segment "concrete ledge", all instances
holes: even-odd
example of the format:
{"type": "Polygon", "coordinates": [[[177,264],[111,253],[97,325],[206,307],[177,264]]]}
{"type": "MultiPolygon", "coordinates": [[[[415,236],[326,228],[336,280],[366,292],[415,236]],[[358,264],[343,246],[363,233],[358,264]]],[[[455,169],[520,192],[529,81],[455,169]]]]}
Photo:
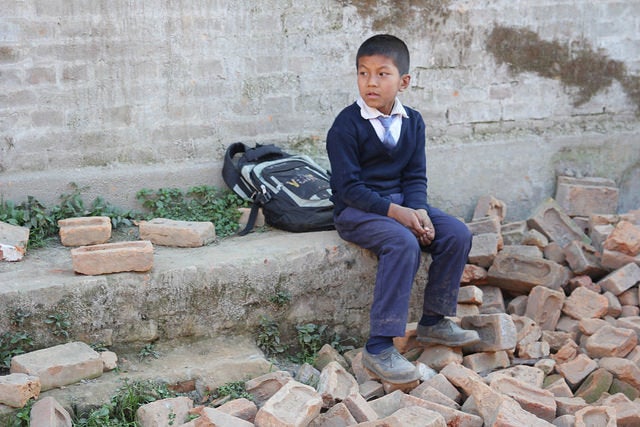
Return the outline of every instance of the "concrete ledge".
{"type": "MultiPolygon", "coordinates": [[[[230,334],[254,336],[262,316],[269,316],[279,322],[283,334],[295,334],[295,325],[309,322],[328,325],[343,337],[362,337],[368,332],[368,318],[377,261],[372,254],[344,241],[333,231],[296,234],[276,231],[226,239],[219,243],[199,248],[154,247],[154,266],[148,273],[121,273],[90,277],[74,274],[69,248],[57,247],[31,251],[21,263],[0,263],[0,312],[8,314],[0,318],[0,329],[9,330],[11,314],[19,310],[31,314],[24,323],[39,345],[59,344],[61,339],[53,335],[51,326],[43,322],[50,314],[67,314],[71,324],[69,331],[70,339],[112,345],[171,339],[182,337],[207,337],[230,334]],[[278,294],[290,293],[290,301],[280,306],[272,301],[278,294]]],[[[416,280],[413,293],[413,321],[420,308],[426,275],[426,261],[416,280]]]]}

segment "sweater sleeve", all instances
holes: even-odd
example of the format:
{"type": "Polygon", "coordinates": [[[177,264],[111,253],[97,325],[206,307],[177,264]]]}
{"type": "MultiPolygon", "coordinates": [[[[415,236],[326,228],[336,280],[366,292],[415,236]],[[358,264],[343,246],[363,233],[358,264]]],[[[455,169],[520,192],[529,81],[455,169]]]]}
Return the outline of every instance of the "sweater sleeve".
{"type": "Polygon", "coordinates": [[[405,206],[415,209],[424,209],[428,211],[427,194],[426,154],[425,137],[425,124],[420,114],[416,111],[412,109],[411,113],[414,117],[416,125],[415,132],[415,140],[414,151],[410,161],[407,165],[403,172],[402,179],[402,183],[404,202],[405,206]]]}
{"type": "Polygon", "coordinates": [[[328,156],[331,166],[332,191],[337,205],[350,206],[364,211],[386,216],[391,202],[366,186],[361,177],[361,168],[357,136],[357,126],[348,117],[338,117],[328,132],[326,144],[328,156]]]}

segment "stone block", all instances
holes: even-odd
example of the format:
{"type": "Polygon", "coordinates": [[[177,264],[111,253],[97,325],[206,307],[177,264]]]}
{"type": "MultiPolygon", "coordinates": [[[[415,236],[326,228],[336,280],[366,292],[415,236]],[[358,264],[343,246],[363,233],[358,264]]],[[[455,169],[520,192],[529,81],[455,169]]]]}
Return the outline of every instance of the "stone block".
{"type": "Polygon", "coordinates": [[[609,305],[609,309],[608,307],[607,315],[614,318],[618,318],[622,312],[622,307],[617,297],[612,293],[607,291],[602,294],[607,298],[609,305]]]}
{"type": "Polygon", "coordinates": [[[531,319],[537,323],[541,329],[551,331],[555,330],[565,301],[565,295],[563,291],[555,290],[542,286],[535,286],[529,294],[526,307],[525,316],[531,319]]]}
{"type": "Polygon", "coordinates": [[[16,408],[23,408],[31,398],[37,399],[41,390],[41,381],[37,376],[29,375],[25,373],[11,373],[13,374],[0,376],[0,404],[2,404],[16,408]]]}
{"type": "Polygon", "coordinates": [[[548,199],[536,208],[533,214],[527,220],[528,228],[537,230],[544,234],[550,241],[555,241],[563,248],[572,241],[577,240],[588,244],[592,243],[589,238],[573,221],[553,199],[548,199]]]}
{"type": "Polygon", "coordinates": [[[493,216],[488,216],[466,223],[467,226],[473,235],[486,234],[484,233],[500,234],[501,230],[500,218],[493,216]]]}
{"type": "Polygon", "coordinates": [[[487,270],[479,266],[471,264],[466,264],[461,279],[461,284],[465,285],[468,284],[476,285],[477,284],[487,284],[487,270]]]}
{"type": "Polygon", "coordinates": [[[575,390],[589,374],[598,368],[598,363],[584,354],[579,354],[573,359],[563,363],[558,363],[555,370],[562,375],[572,389],[575,390]]]}
{"type": "Polygon", "coordinates": [[[597,282],[601,287],[603,289],[612,293],[617,296],[640,282],[640,267],[634,263],[630,263],[610,273],[599,281],[597,282]]]}
{"type": "Polygon", "coordinates": [[[578,397],[556,397],[557,411],[557,416],[572,415],[578,411],[589,406],[582,398],[578,397]]]}
{"type": "Polygon", "coordinates": [[[612,232],[614,230],[614,226],[610,224],[605,225],[597,225],[590,231],[589,236],[592,241],[592,245],[597,251],[602,252],[603,248],[603,245],[607,238],[612,232]]]}
{"type": "Polygon", "coordinates": [[[619,191],[612,179],[593,177],[577,178],[565,176],[558,176],[555,199],[560,207],[570,216],[588,216],[595,213],[600,214],[615,214],[617,210],[619,191]]]}
{"type": "Polygon", "coordinates": [[[32,407],[30,413],[30,427],[72,427],[72,420],[70,414],[64,408],[55,398],[48,396],[36,401],[32,407]]]}
{"type": "Polygon", "coordinates": [[[216,237],[215,228],[213,223],[209,221],[181,221],[162,218],[156,218],[149,221],[142,221],[139,225],[139,231],[140,239],[150,241],[156,245],[175,247],[199,247],[207,245],[214,241],[216,237]]]}
{"type": "Polygon", "coordinates": [[[369,380],[359,385],[359,393],[366,401],[376,398],[380,397],[384,395],[384,389],[381,383],[377,381],[369,380]]]}
{"type": "Polygon", "coordinates": [[[545,386],[545,390],[549,391],[556,397],[574,397],[573,391],[571,389],[564,378],[560,377],[549,384],[545,386]]]}
{"type": "Polygon", "coordinates": [[[111,218],[104,216],[98,216],[94,217],[77,217],[58,220],[59,231],[59,235],[62,245],[69,247],[73,247],[100,244],[107,242],[111,237],[112,229],[111,218]]]}
{"type": "Polygon", "coordinates": [[[506,255],[515,255],[532,258],[544,258],[543,251],[539,247],[530,245],[519,244],[517,245],[511,245],[505,246],[500,250],[501,254],[506,255]]]}
{"type": "Polygon", "coordinates": [[[223,404],[217,408],[219,412],[220,411],[232,416],[252,423],[255,419],[258,409],[255,403],[249,399],[243,398],[238,398],[223,404]]]}
{"type": "Polygon", "coordinates": [[[252,395],[257,406],[260,407],[284,386],[284,385],[293,380],[291,374],[286,371],[277,371],[261,375],[246,382],[245,387],[246,391],[252,395]]]}
{"type": "Polygon", "coordinates": [[[586,402],[590,404],[598,400],[603,394],[608,392],[613,382],[613,375],[608,371],[599,367],[588,376],[576,391],[575,396],[583,398],[586,402]]]}
{"type": "Polygon", "coordinates": [[[624,394],[628,399],[633,400],[637,399],[640,395],[640,391],[629,384],[616,378],[613,378],[611,385],[608,391],[609,394],[612,395],[619,393],[624,394]]]}
{"type": "Polygon", "coordinates": [[[426,383],[422,383],[417,387],[410,392],[409,394],[418,398],[435,403],[459,410],[460,409],[460,405],[449,397],[445,395],[435,388],[426,383]]]}
{"type": "Polygon", "coordinates": [[[546,374],[539,368],[526,365],[516,365],[511,367],[493,372],[484,377],[485,383],[489,384],[492,381],[498,377],[506,377],[515,379],[519,381],[530,385],[536,388],[542,388],[546,374]]]}
{"type": "Polygon", "coordinates": [[[577,241],[573,241],[564,247],[565,260],[575,275],[585,275],[595,279],[599,279],[605,275],[606,275],[607,271],[600,263],[600,254],[591,245],[587,245],[582,242],[577,241]]]}
{"type": "Polygon", "coordinates": [[[587,338],[584,346],[587,354],[592,358],[611,357],[624,357],[632,351],[636,346],[638,339],[636,332],[632,329],[618,328],[610,325],[606,325],[596,331],[594,334],[587,338]]]}
{"type": "Polygon", "coordinates": [[[539,359],[548,357],[550,354],[550,345],[546,342],[532,342],[534,343],[520,344],[517,345],[516,350],[518,357],[522,359],[539,359]]]}
{"type": "Polygon", "coordinates": [[[566,284],[570,276],[569,270],[565,267],[552,261],[543,259],[526,257],[515,255],[508,255],[498,254],[488,272],[488,280],[491,285],[497,286],[514,294],[528,294],[535,286],[544,286],[553,289],[559,289],[566,284]]]}
{"type": "Polygon", "coordinates": [[[465,352],[493,352],[503,350],[514,350],[517,343],[517,330],[512,318],[507,313],[499,313],[495,314],[490,314],[475,316],[469,316],[462,318],[461,325],[464,329],[469,329],[476,330],[480,336],[481,341],[464,347],[465,352]]]}
{"type": "Polygon", "coordinates": [[[640,255],[636,255],[635,257],[630,256],[621,252],[606,250],[608,249],[603,249],[601,257],[601,265],[605,268],[609,270],[615,270],[621,268],[630,263],[634,263],[640,266],[640,255]]]}
{"type": "Polygon", "coordinates": [[[592,291],[586,288],[581,287],[574,290],[569,297],[566,298],[562,309],[562,313],[563,313],[575,319],[579,320],[591,318],[602,318],[608,313],[608,299],[603,295],[592,291]]]}
{"type": "Polygon", "coordinates": [[[150,270],[153,266],[153,247],[150,241],[124,241],[126,242],[107,243],[99,245],[85,246],[72,249],[71,253],[73,268],[76,273],[87,275],[97,275],[130,271],[137,272],[145,272],[150,270]]]}
{"type": "Polygon", "coordinates": [[[458,303],[456,307],[456,317],[463,317],[467,316],[478,315],[480,314],[480,310],[479,305],[471,304],[462,304],[458,303]]]}
{"type": "Polygon", "coordinates": [[[513,314],[512,313],[511,318],[513,321],[516,328],[517,333],[516,340],[518,344],[527,344],[539,341],[542,335],[542,330],[538,324],[531,318],[526,316],[521,316],[513,314]]]}
{"type": "Polygon", "coordinates": [[[498,218],[501,223],[506,215],[507,208],[504,202],[501,201],[490,195],[484,195],[479,198],[476,204],[472,218],[472,221],[476,221],[481,219],[485,217],[494,217],[498,218]]]}
{"type": "Polygon", "coordinates": [[[443,394],[460,405],[462,398],[462,393],[454,386],[453,386],[445,376],[439,373],[438,374],[424,381],[422,385],[430,386],[436,389],[443,394]]]}
{"type": "Polygon", "coordinates": [[[605,398],[598,402],[602,406],[615,409],[615,411],[617,426],[636,426],[640,425],[640,404],[636,400],[632,401],[623,394],[622,393],[618,393],[605,398]]]}
{"type": "Polygon", "coordinates": [[[313,419],[319,415],[323,404],[321,395],[313,388],[293,380],[285,384],[272,396],[270,397],[258,411],[254,423],[256,427],[277,426],[287,426],[298,427],[307,426],[313,419]]]}
{"type": "Polygon", "coordinates": [[[591,406],[578,410],[575,414],[575,426],[578,427],[598,426],[599,427],[618,427],[616,412],[614,408],[602,406],[591,406]]]}
{"type": "Polygon", "coordinates": [[[355,420],[359,423],[375,420],[379,418],[377,414],[373,408],[368,403],[363,396],[358,393],[354,393],[346,397],[343,402],[346,406],[348,410],[355,420]]]}
{"type": "Polygon", "coordinates": [[[4,222],[0,221],[0,261],[5,261],[12,262],[21,261],[26,253],[30,230],[28,227],[17,226],[4,222]]]}
{"type": "Polygon", "coordinates": [[[493,351],[489,352],[476,352],[464,356],[463,361],[464,366],[478,373],[485,373],[490,372],[495,369],[500,369],[509,367],[511,363],[508,355],[506,351],[493,351]]]}
{"type": "Polygon", "coordinates": [[[182,397],[170,398],[158,400],[141,406],[136,410],[136,421],[142,427],[157,427],[161,426],[178,425],[185,423],[188,421],[190,411],[193,407],[193,401],[187,397],[182,397]]]}
{"type": "Polygon", "coordinates": [[[601,293],[602,289],[598,284],[594,283],[592,279],[587,275],[579,275],[573,277],[569,280],[565,289],[569,294],[579,287],[583,287],[588,289],[597,293],[601,293]]]}
{"type": "Polygon", "coordinates": [[[346,397],[359,391],[359,387],[355,378],[341,365],[338,362],[332,361],[322,371],[316,389],[321,396],[323,401],[323,407],[328,408],[345,399],[346,397]]]}
{"type": "Polygon", "coordinates": [[[513,378],[502,376],[497,376],[490,384],[491,388],[514,399],[524,409],[540,418],[550,422],[555,418],[556,412],[556,405],[554,396],[551,392],[513,378]]]}
{"type": "Polygon", "coordinates": [[[500,239],[500,235],[495,233],[486,233],[484,234],[474,235],[472,239],[472,246],[468,258],[469,262],[484,268],[490,267],[498,253],[500,239]]]}
{"type": "Polygon", "coordinates": [[[529,229],[525,234],[521,242],[521,245],[526,245],[535,247],[542,250],[549,244],[548,238],[543,234],[537,230],[533,229],[529,229]]]}
{"type": "Polygon", "coordinates": [[[99,354],[86,344],[81,342],[71,342],[15,356],[11,359],[11,373],[23,373],[39,377],[42,391],[75,383],[83,379],[90,379],[100,377],[103,372],[103,363],[99,354]]]}
{"type": "Polygon", "coordinates": [[[603,243],[602,247],[607,250],[620,252],[630,256],[635,256],[640,254],[640,226],[637,226],[627,221],[620,221],[606,239],[603,243]]]}
{"type": "Polygon", "coordinates": [[[632,305],[623,305],[622,304],[621,309],[620,317],[635,317],[639,315],[640,315],[640,307],[639,307],[635,305],[631,306],[632,305]]]}
{"type": "Polygon", "coordinates": [[[524,316],[524,315],[528,301],[528,295],[518,295],[509,301],[507,305],[506,312],[512,315],[524,316]]]}
{"type": "Polygon", "coordinates": [[[544,258],[562,265],[564,265],[566,262],[564,251],[562,247],[556,242],[550,242],[543,250],[544,258]]]}
{"type": "Polygon", "coordinates": [[[640,301],[639,300],[638,287],[633,287],[616,296],[618,299],[621,305],[639,305],[640,301]]]}
{"type": "Polygon", "coordinates": [[[500,233],[505,246],[512,245],[520,245],[528,229],[526,221],[517,221],[501,225],[500,233]]]}
{"type": "MultiPolygon", "coordinates": [[[[198,414],[201,416],[195,420],[196,425],[193,427],[207,427],[222,426],[245,427],[253,427],[254,423],[252,422],[231,414],[225,410],[223,410],[222,406],[217,408],[205,407],[200,407],[190,412],[193,414],[198,414]]],[[[169,424],[167,427],[171,426],[173,424],[169,424]]]]}

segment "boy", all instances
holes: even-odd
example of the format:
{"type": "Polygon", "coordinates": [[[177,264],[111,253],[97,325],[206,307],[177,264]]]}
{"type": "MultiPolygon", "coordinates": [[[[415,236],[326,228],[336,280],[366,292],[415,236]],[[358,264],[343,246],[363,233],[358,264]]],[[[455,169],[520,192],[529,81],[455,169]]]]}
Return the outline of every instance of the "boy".
{"type": "Polygon", "coordinates": [[[421,250],[429,252],[432,258],[424,295],[423,314],[417,329],[418,341],[453,346],[462,346],[479,341],[479,333],[462,329],[445,316],[455,316],[460,280],[471,246],[471,234],[464,223],[427,204],[427,188],[425,142],[425,124],[417,111],[402,105],[396,95],[410,86],[409,53],[404,41],[390,35],[376,35],[366,40],[359,48],[356,58],[359,99],[339,113],[328,133],[326,146],[332,170],[331,181],[335,226],[342,238],[374,252],[379,259],[370,317],[370,335],[363,350],[363,365],[382,379],[392,383],[407,383],[419,379],[420,375],[415,366],[398,353],[393,344],[393,337],[405,335],[411,288],[421,260],[421,250]]]}

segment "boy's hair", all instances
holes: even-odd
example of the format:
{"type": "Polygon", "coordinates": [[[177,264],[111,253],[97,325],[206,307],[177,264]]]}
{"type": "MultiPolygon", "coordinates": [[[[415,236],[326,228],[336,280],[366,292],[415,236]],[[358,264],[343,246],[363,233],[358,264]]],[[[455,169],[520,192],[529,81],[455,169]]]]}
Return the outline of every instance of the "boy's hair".
{"type": "Polygon", "coordinates": [[[410,58],[409,51],[406,44],[400,39],[392,35],[386,34],[380,34],[371,37],[363,42],[358,51],[356,57],[356,67],[359,67],[359,58],[366,56],[380,55],[385,56],[391,59],[399,70],[400,75],[409,74],[410,58]]]}

